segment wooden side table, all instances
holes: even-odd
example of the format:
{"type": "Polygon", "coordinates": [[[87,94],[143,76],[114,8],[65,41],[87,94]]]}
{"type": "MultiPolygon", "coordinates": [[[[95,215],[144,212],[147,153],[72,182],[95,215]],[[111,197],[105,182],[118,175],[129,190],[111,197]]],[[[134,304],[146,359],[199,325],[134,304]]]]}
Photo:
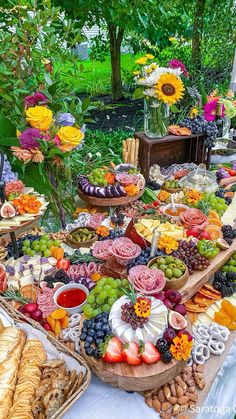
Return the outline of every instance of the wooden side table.
{"type": "Polygon", "coordinates": [[[198,164],[205,163],[208,169],[210,161],[210,149],[207,148],[204,143],[204,134],[184,136],[179,136],[169,135],[162,138],[149,138],[142,132],[138,132],[133,135],[140,140],[139,153],[139,162],[140,168],[146,180],[149,178],[149,172],[150,168],[153,164],[157,164],[163,167],[168,166],[174,163],[180,164],[190,162],[198,164]]]}

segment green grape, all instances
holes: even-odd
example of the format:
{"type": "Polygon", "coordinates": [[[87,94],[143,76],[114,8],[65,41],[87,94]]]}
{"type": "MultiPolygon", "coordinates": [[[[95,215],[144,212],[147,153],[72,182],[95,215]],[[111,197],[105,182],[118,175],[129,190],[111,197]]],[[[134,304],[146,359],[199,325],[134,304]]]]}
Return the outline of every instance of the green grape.
{"type": "Polygon", "coordinates": [[[46,249],[44,252],[44,256],[46,257],[50,257],[51,255],[51,253],[49,249],[46,249]]]}
{"type": "Polygon", "coordinates": [[[60,247],[61,243],[60,240],[54,240],[53,244],[55,245],[53,246],[60,247]]]}
{"type": "Polygon", "coordinates": [[[28,252],[28,255],[32,257],[37,253],[32,249],[31,248],[28,252]]]}
{"type": "Polygon", "coordinates": [[[130,282],[126,279],[123,279],[122,278],[121,283],[123,287],[127,287],[129,283],[130,282]]]}
{"type": "Polygon", "coordinates": [[[32,249],[34,249],[36,248],[34,247],[39,245],[39,241],[38,240],[34,240],[31,245],[32,249]]]}
{"type": "Polygon", "coordinates": [[[117,285],[117,287],[120,287],[121,285],[122,284],[120,279],[116,279],[115,281],[117,285]]]}
{"type": "Polygon", "coordinates": [[[44,252],[45,251],[47,250],[47,246],[44,244],[40,244],[40,251],[44,252]]]}
{"type": "Polygon", "coordinates": [[[103,304],[104,300],[101,296],[98,295],[96,298],[96,303],[99,305],[103,304]]]}
{"type": "Polygon", "coordinates": [[[101,290],[100,297],[101,298],[104,300],[107,298],[107,293],[104,289],[102,292],[101,290]]]}
{"type": "Polygon", "coordinates": [[[108,300],[108,304],[111,306],[116,302],[116,298],[109,298],[108,300]]]}
{"type": "Polygon", "coordinates": [[[115,296],[116,298],[116,291],[113,289],[109,290],[107,292],[108,297],[114,298],[115,296]]]}
{"type": "Polygon", "coordinates": [[[87,298],[88,303],[94,303],[95,302],[95,298],[93,294],[91,293],[90,293],[87,298]]]}
{"type": "Polygon", "coordinates": [[[96,293],[100,294],[100,293],[103,289],[102,285],[101,287],[100,284],[98,284],[94,289],[93,291],[96,293]]]}
{"type": "Polygon", "coordinates": [[[47,241],[51,239],[50,238],[48,234],[44,234],[40,239],[40,241],[43,240],[47,241]]]}
{"type": "Polygon", "coordinates": [[[104,285],[106,284],[106,278],[101,278],[99,281],[99,285],[103,286],[104,285]]]}
{"type": "Polygon", "coordinates": [[[47,248],[49,249],[54,245],[54,241],[52,240],[48,240],[46,244],[47,248]]]}
{"type": "Polygon", "coordinates": [[[26,254],[30,256],[31,250],[31,248],[27,247],[26,251],[25,252],[26,254]]]}
{"type": "Polygon", "coordinates": [[[94,317],[98,315],[99,313],[100,315],[100,309],[99,308],[95,308],[97,309],[93,310],[92,317],[94,317]]]}
{"type": "Polygon", "coordinates": [[[22,244],[24,245],[22,246],[29,247],[30,247],[30,241],[28,240],[24,240],[22,244]]]}
{"type": "Polygon", "coordinates": [[[104,311],[110,312],[108,311],[110,311],[110,307],[109,304],[105,304],[105,306],[104,304],[102,308],[103,310],[104,311]]]}
{"type": "Polygon", "coordinates": [[[107,285],[104,285],[104,290],[107,291],[111,290],[112,289],[110,285],[109,284],[105,284],[107,285]]]}
{"type": "Polygon", "coordinates": [[[40,245],[39,244],[35,244],[34,249],[37,253],[40,249],[40,245]]]}
{"type": "Polygon", "coordinates": [[[26,252],[28,248],[25,246],[22,247],[22,252],[25,253],[26,252]]]}

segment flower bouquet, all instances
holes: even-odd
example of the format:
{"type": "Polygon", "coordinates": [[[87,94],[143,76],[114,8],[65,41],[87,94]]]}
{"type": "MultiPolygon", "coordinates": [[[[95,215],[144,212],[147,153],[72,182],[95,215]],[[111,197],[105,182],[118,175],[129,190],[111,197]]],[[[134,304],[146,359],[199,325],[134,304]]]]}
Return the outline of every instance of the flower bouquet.
{"type": "Polygon", "coordinates": [[[169,122],[169,106],[173,106],[178,101],[183,98],[184,90],[184,85],[180,75],[188,76],[188,74],[184,64],[177,60],[173,60],[168,63],[168,67],[159,67],[156,62],[150,62],[153,60],[154,56],[147,54],[147,55],[136,60],[136,64],[139,65],[140,69],[134,72],[135,80],[139,87],[135,92],[134,97],[144,96],[144,133],[150,137],[164,137],[167,133],[169,122]]]}
{"type": "Polygon", "coordinates": [[[227,135],[230,128],[230,120],[236,116],[236,99],[233,91],[229,90],[226,94],[220,94],[218,90],[214,89],[207,98],[207,102],[204,106],[204,118],[208,121],[214,121],[216,118],[216,113],[217,103],[220,102],[222,103],[222,112],[221,116],[224,120],[223,133],[223,138],[227,135]]]}
{"type": "Polygon", "coordinates": [[[18,144],[11,145],[11,151],[14,157],[13,163],[23,171],[25,183],[29,186],[33,186],[38,192],[47,194],[50,204],[50,208],[56,217],[59,215],[63,229],[65,226],[65,213],[74,214],[74,207],[70,169],[70,155],[76,148],[80,147],[84,138],[84,132],[76,123],[74,116],[69,113],[64,113],[54,116],[48,105],[48,99],[43,93],[35,93],[25,98],[25,113],[26,125],[17,132],[18,144]]]}

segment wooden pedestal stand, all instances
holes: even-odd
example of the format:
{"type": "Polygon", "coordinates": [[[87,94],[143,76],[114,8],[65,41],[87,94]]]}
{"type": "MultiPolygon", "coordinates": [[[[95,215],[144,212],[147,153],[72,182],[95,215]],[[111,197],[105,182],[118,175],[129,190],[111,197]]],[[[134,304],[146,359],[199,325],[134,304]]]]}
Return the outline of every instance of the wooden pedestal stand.
{"type": "Polygon", "coordinates": [[[207,148],[204,143],[204,134],[185,136],[179,136],[169,135],[162,138],[149,138],[142,132],[138,132],[133,135],[140,140],[139,151],[139,163],[141,171],[147,181],[149,177],[149,172],[150,168],[153,164],[157,164],[163,167],[168,166],[174,163],[185,163],[190,162],[198,164],[205,163],[208,169],[210,160],[210,149],[207,148]]]}

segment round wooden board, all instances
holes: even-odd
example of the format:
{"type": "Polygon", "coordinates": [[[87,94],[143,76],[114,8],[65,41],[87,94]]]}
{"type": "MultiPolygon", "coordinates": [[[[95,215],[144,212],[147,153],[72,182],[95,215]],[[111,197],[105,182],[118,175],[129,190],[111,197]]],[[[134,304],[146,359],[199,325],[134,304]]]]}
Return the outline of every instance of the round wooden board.
{"type": "Polygon", "coordinates": [[[78,188],[78,196],[84,201],[93,206],[102,206],[106,207],[119,206],[125,205],[131,203],[136,200],[140,198],[144,192],[145,189],[143,189],[137,194],[133,196],[129,196],[114,198],[99,198],[91,196],[84,194],[80,188],[78,188]]]}
{"type": "Polygon", "coordinates": [[[144,391],[152,389],[152,388],[161,386],[171,380],[179,374],[186,364],[186,362],[173,360],[168,365],[160,361],[154,364],[142,364],[139,366],[132,366],[125,363],[124,362],[111,364],[104,362],[101,358],[97,360],[93,357],[87,356],[81,341],[81,353],[94,373],[103,381],[111,385],[127,391],[144,391]]]}
{"type": "MultiPolygon", "coordinates": [[[[33,225],[39,220],[40,216],[38,216],[33,219],[34,220],[26,221],[22,222],[19,226],[14,226],[10,228],[2,229],[0,227],[0,235],[9,234],[13,232],[16,232],[21,229],[27,227],[31,227],[29,226],[33,225]]],[[[1,222],[0,220],[0,224],[1,226],[1,222]]]]}

